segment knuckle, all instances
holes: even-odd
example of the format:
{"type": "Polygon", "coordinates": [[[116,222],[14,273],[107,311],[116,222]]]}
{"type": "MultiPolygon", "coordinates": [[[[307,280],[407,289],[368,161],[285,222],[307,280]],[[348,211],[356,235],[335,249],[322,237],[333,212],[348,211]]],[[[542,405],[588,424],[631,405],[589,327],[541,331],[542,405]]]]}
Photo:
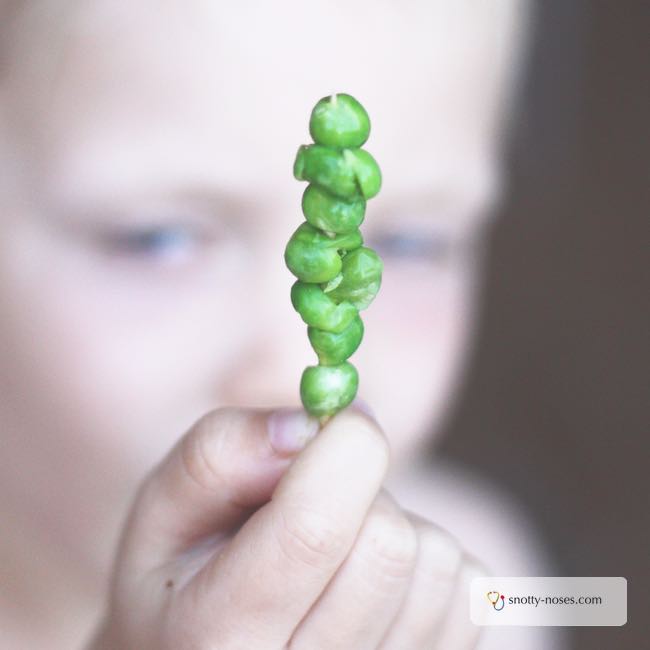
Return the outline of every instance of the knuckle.
{"type": "Polygon", "coordinates": [[[438,581],[442,579],[452,580],[458,575],[464,560],[464,551],[458,540],[448,532],[432,524],[421,526],[419,534],[420,552],[421,559],[420,569],[428,573],[438,581]]]}
{"type": "Polygon", "coordinates": [[[463,565],[463,571],[469,581],[470,581],[476,578],[484,578],[489,577],[493,574],[484,563],[475,556],[464,552],[462,561],[463,565]]]}
{"type": "Polygon", "coordinates": [[[134,498],[132,518],[137,521],[146,513],[154,510],[164,494],[167,477],[180,471],[182,479],[187,478],[194,484],[205,490],[217,491],[226,478],[227,463],[219,462],[226,437],[223,433],[226,408],[203,415],[177,443],[171,451],[145,478],[139,485],[134,498]]]}
{"type": "Polygon", "coordinates": [[[229,433],[235,424],[236,414],[232,409],[219,409],[204,415],[180,441],[180,458],[184,472],[192,481],[203,489],[211,491],[217,490],[227,481],[228,464],[220,461],[226,455],[229,433]]]}
{"type": "Polygon", "coordinates": [[[365,545],[370,556],[373,564],[382,574],[395,578],[408,578],[412,573],[416,563],[418,552],[418,538],[415,529],[404,515],[398,512],[390,512],[383,510],[373,510],[368,516],[365,538],[365,545]]]}
{"type": "Polygon", "coordinates": [[[283,552],[290,560],[299,562],[318,569],[329,569],[339,563],[345,555],[347,544],[344,533],[332,518],[306,508],[295,508],[290,511],[280,513],[279,520],[278,541],[283,552]]]}

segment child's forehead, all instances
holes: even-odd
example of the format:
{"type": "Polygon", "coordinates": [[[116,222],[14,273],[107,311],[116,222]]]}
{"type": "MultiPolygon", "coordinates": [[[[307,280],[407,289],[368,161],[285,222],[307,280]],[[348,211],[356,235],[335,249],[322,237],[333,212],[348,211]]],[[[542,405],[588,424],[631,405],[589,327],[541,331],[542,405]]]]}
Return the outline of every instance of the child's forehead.
{"type": "MultiPolygon", "coordinates": [[[[46,57],[32,57],[50,64],[53,82],[48,93],[26,92],[53,151],[60,155],[108,155],[107,150],[131,149],[161,161],[165,146],[186,148],[196,164],[218,166],[212,155],[222,162],[224,181],[231,184],[254,177],[263,168],[285,167],[296,145],[306,140],[307,113],[318,98],[333,91],[348,92],[358,97],[370,112],[374,129],[368,146],[390,174],[391,161],[412,160],[414,169],[423,168],[439,150],[469,156],[488,148],[516,39],[512,27],[515,14],[513,2],[487,3],[500,9],[489,11],[475,2],[344,2],[280,0],[276,2],[215,3],[198,0],[133,3],[106,1],[80,3],[78,10],[60,18],[58,31],[51,25],[29,44],[44,49],[46,57]]],[[[17,81],[28,85],[29,73],[17,81]]]]}

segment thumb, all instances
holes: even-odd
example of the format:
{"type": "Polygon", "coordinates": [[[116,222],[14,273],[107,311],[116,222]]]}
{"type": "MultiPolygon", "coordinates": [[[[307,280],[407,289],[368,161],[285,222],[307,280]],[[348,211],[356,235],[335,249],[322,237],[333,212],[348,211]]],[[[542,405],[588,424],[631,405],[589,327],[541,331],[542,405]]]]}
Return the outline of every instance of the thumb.
{"type": "Polygon", "coordinates": [[[296,454],[318,432],[318,421],[301,409],[282,409],[274,411],[254,409],[222,408],[209,413],[198,421],[178,442],[141,484],[130,512],[118,549],[117,564],[119,572],[131,578],[139,576],[168,562],[194,543],[210,535],[226,534],[249,516],[252,511],[268,501],[276,485],[296,454]]]}

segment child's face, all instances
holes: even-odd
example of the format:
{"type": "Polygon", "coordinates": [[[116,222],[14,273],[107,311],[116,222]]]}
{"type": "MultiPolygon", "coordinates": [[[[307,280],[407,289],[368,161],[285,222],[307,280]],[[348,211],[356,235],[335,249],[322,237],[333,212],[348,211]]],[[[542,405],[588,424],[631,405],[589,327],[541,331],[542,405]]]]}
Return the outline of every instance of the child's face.
{"type": "Polygon", "coordinates": [[[14,56],[3,91],[4,124],[0,154],[2,189],[0,257],[0,367],[0,422],[15,450],[27,448],[45,483],[68,472],[89,474],[102,467],[106,482],[137,480],[193,421],[214,406],[243,404],[264,407],[299,403],[298,388],[302,368],[316,362],[302,322],[289,301],[292,279],[283,261],[284,246],[302,219],[300,200],[304,185],[292,177],[292,160],[299,145],[310,141],[307,126],[310,110],[319,98],[334,91],[354,94],[368,110],[373,125],[367,148],[381,165],[385,183],[378,197],[369,202],[362,235],[385,261],[384,282],[375,302],[362,314],[367,334],[352,360],[360,372],[360,396],[371,405],[393,444],[394,460],[404,459],[431,435],[449,399],[472,325],[473,264],[478,236],[496,193],[496,114],[512,38],[505,4],[495,16],[481,6],[447,3],[444,11],[434,3],[283,2],[87,3],[89,8],[56,24],[44,14],[10,48],[14,56]]]}

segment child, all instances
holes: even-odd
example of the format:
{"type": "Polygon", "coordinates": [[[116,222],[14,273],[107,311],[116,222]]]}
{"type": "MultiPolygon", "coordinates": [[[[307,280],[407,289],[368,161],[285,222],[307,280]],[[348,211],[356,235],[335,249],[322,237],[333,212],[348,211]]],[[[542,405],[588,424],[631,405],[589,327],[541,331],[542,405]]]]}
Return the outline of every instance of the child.
{"type": "MultiPolygon", "coordinates": [[[[548,565],[517,505],[460,469],[426,463],[421,456],[453,397],[473,326],[479,252],[500,188],[499,152],[524,28],[524,7],[516,2],[260,2],[28,0],[2,4],[0,66],[0,215],[1,515],[0,646],[4,648],[174,649],[191,648],[474,648],[479,629],[468,621],[468,585],[475,575],[546,575],[548,565]],[[385,175],[382,193],[370,202],[361,233],[385,262],[383,286],[375,302],[363,313],[366,335],[353,360],[361,375],[360,394],[375,416],[364,415],[358,403],[339,414],[322,429],[299,408],[298,381],[304,366],[315,363],[304,325],[288,301],[292,278],[281,259],[285,244],[302,219],[299,200],[304,187],[290,173],[297,146],[308,141],[308,113],[320,96],[348,91],[368,109],[373,126],[367,146],[385,175]]],[[[508,634],[488,628],[479,647],[559,648],[537,630],[524,628],[508,634]]]]}

